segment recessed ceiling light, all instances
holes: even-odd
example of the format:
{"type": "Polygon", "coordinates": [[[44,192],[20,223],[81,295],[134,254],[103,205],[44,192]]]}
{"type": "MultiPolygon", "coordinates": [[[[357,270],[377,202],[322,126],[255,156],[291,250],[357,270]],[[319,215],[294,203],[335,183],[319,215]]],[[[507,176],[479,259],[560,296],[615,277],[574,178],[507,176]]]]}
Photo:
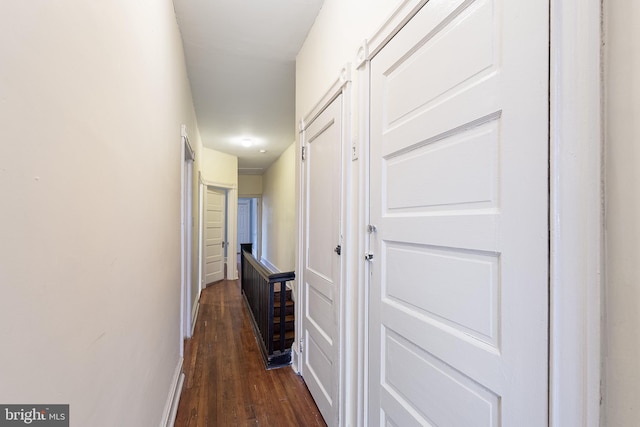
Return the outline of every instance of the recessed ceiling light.
{"type": "Polygon", "coordinates": [[[261,148],[260,153],[265,153],[268,151],[264,149],[262,149],[261,148]]]}
{"type": "Polygon", "coordinates": [[[249,138],[246,138],[241,141],[242,146],[247,147],[251,147],[253,144],[253,140],[249,138]]]}

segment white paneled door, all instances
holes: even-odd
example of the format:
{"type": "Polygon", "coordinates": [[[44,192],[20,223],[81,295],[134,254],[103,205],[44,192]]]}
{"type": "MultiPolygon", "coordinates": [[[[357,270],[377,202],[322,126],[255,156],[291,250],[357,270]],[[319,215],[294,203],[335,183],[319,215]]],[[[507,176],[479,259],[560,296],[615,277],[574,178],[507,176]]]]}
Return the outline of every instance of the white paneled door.
{"type": "Polygon", "coordinates": [[[205,285],[224,279],[224,241],[225,219],[225,191],[207,188],[205,208],[205,262],[204,266],[205,272],[205,285]]]}
{"type": "Polygon", "coordinates": [[[339,315],[340,273],[341,267],[340,246],[341,154],[342,126],[341,113],[342,96],[338,96],[305,130],[306,159],[304,163],[303,216],[304,237],[303,284],[303,337],[304,343],[302,375],[321,413],[329,425],[337,425],[338,418],[339,362],[339,315]]]}
{"type": "Polygon", "coordinates": [[[371,234],[369,329],[368,425],[474,427],[490,426],[535,427],[547,425],[548,406],[548,2],[524,0],[430,0],[371,61],[371,95],[370,218],[376,229],[371,234]]]}

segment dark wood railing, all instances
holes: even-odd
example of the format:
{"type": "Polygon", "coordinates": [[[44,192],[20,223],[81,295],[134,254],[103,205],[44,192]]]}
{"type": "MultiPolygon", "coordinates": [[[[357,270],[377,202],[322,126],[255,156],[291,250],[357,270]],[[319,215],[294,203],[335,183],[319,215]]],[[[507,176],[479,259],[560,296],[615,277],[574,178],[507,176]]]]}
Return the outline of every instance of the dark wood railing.
{"type": "Polygon", "coordinates": [[[295,272],[274,273],[266,266],[260,262],[252,255],[252,244],[241,244],[241,286],[245,302],[251,314],[252,323],[267,369],[289,365],[291,361],[291,346],[293,331],[293,313],[287,313],[287,305],[291,306],[290,295],[286,288],[286,283],[295,279],[295,272]]]}

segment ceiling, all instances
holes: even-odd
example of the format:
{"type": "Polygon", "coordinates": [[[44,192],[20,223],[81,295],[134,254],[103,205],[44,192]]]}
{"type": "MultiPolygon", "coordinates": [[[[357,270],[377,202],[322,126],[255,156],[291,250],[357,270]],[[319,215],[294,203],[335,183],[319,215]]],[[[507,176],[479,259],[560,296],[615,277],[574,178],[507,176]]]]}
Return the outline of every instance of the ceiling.
{"type": "Polygon", "coordinates": [[[295,140],[295,58],[322,5],[323,0],[173,0],[175,10],[183,41],[187,67],[201,137],[203,146],[238,156],[239,174],[262,174],[295,140]]]}

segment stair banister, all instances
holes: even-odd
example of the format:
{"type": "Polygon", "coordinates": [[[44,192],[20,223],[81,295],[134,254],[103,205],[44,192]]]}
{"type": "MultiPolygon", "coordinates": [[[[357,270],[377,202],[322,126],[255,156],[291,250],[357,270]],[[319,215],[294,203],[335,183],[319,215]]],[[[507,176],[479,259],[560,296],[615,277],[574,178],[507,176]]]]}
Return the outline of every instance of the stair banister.
{"type": "Polygon", "coordinates": [[[287,348],[286,329],[286,310],[287,294],[286,283],[295,279],[295,272],[274,273],[265,265],[259,261],[252,255],[252,244],[241,244],[241,282],[244,299],[251,315],[252,325],[264,359],[267,369],[289,365],[291,361],[291,348],[287,348]],[[278,319],[274,319],[275,301],[275,284],[279,284],[279,298],[280,310],[278,319]],[[279,335],[276,349],[274,345],[274,337],[276,321],[278,326],[279,335]]]}

